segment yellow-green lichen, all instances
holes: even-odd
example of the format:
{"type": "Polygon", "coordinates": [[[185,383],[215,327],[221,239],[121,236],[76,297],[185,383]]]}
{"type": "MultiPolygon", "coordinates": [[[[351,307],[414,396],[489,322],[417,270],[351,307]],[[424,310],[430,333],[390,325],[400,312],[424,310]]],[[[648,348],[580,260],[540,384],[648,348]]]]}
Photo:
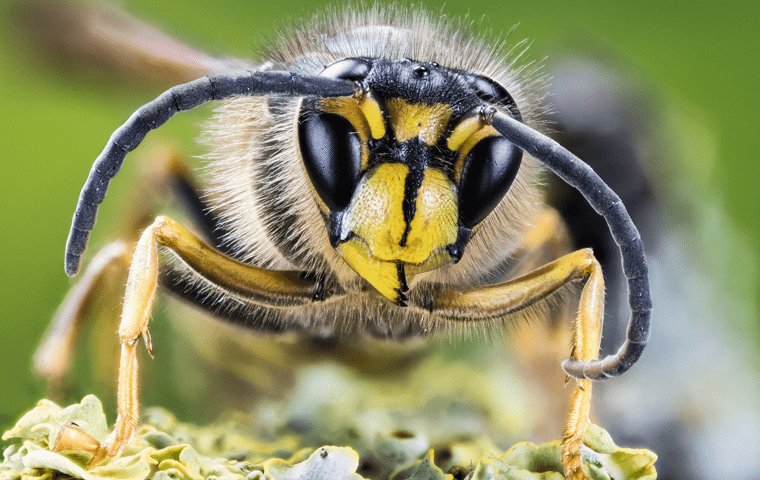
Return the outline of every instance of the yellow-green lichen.
{"type": "MultiPolygon", "coordinates": [[[[62,476],[87,480],[354,480],[370,479],[460,480],[469,474],[471,480],[558,480],[563,478],[560,460],[561,447],[558,441],[537,445],[525,442],[517,444],[503,453],[487,438],[456,438],[431,448],[425,435],[406,430],[378,431],[373,429],[371,436],[360,430],[344,433],[353,428],[334,426],[347,445],[311,447],[305,438],[290,434],[261,439],[245,427],[246,422],[232,418],[202,428],[179,422],[174,416],[162,409],[147,409],[137,435],[122,456],[87,469],[88,456],[79,452],[53,452],[50,447],[61,428],[73,423],[101,442],[109,432],[100,402],[95,396],[86,396],[81,403],[64,409],[45,399],[20,419],[14,427],[3,435],[3,440],[16,442],[4,450],[4,459],[0,467],[0,480],[54,480],[62,476]]],[[[656,478],[654,467],[655,455],[647,450],[636,450],[617,447],[607,433],[599,427],[590,424],[583,456],[593,480],[652,480],[656,478]]]]}

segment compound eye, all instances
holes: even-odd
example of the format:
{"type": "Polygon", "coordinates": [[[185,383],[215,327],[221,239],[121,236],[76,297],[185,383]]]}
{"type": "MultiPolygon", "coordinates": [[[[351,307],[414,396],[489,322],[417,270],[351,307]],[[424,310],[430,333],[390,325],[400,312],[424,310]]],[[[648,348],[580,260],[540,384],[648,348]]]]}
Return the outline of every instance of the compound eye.
{"type": "Polygon", "coordinates": [[[317,113],[312,115],[304,115],[299,123],[298,134],[300,149],[305,168],[315,189],[322,200],[331,211],[339,211],[348,206],[360,176],[361,164],[361,143],[350,122],[340,115],[327,113],[317,113]]]}
{"type": "Polygon", "coordinates": [[[508,110],[511,115],[517,120],[522,121],[521,115],[514,99],[502,85],[487,77],[479,75],[473,75],[470,80],[476,94],[480,98],[488,103],[497,105],[508,110]]]}
{"type": "Polygon", "coordinates": [[[371,66],[366,61],[355,58],[349,58],[347,59],[340,60],[326,67],[318,76],[339,79],[355,81],[360,81],[364,80],[368,73],[371,66]]]}
{"type": "Polygon", "coordinates": [[[471,229],[478,224],[497,206],[512,184],[520,167],[523,152],[505,138],[500,136],[491,136],[480,141],[471,149],[466,158],[460,180],[459,195],[459,216],[464,226],[471,229]]]}

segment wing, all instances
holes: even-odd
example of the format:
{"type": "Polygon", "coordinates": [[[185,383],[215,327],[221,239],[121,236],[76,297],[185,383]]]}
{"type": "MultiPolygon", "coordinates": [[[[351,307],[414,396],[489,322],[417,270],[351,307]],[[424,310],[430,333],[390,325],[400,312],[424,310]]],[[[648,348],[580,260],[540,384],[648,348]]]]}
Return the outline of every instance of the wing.
{"type": "Polygon", "coordinates": [[[152,26],[113,6],[56,2],[30,3],[19,7],[19,16],[32,40],[39,44],[38,51],[70,72],[72,68],[89,69],[95,66],[113,76],[131,81],[143,83],[174,85],[187,82],[209,74],[241,69],[256,69],[257,65],[250,61],[228,58],[218,58],[191,47],[152,26]]]}

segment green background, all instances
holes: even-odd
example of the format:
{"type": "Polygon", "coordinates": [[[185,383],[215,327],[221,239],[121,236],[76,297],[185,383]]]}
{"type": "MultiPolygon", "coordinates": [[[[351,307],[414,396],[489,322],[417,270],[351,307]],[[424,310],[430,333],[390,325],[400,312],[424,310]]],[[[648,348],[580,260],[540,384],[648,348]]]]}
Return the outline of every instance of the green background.
{"type": "MultiPolygon", "coordinates": [[[[760,217],[758,185],[760,178],[760,144],[756,116],[760,108],[757,77],[758,13],[727,2],[531,2],[447,1],[444,6],[445,14],[482,19],[482,28],[503,32],[520,23],[512,39],[532,38],[532,57],[539,60],[565,48],[568,42],[614,52],[619,62],[647,81],[670,113],[667,128],[676,152],[650,168],[655,174],[667,170],[667,181],[658,186],[658,194],[673,223],[663,223],[662,228],[678,228],[695,268],[706,269],[716,288],[744,305],[743,314],[717,320],[753,340],[757,338],[758,270],[756,253],[760,250],[760,217]],[[691,216],[679,215],[686,204],[691,216]]],[[[91,164],[114,129],[136,109],[164,89],[147,85],[128,87],[122,82],[89,81],[92,73],[46,68],[45,57],[35,51],[14,18],[12,5],[3,2],[0,12],[0,142],[2,223],[0,277],[0,363],[1,367],[0,424],[5,425],[43,395],[43,384],[33,379],[29,366],[32,352],[53,312],[72,282],[63,272],[63,250],[76,199],[91,164]]],[[[280,25],[320,7],[320,2],[199,1],[188,3],[148,0],[123,1],[126,10],[209,52],[245,57],[280,25]]],[[[129,206],[124,204],[134,167],[128,164],[103,206],[91,245],[101,244],[109,237],[109,227],[129,206]]],[[[202,109],[174,119],[161,130],[192,154],[201,153],[192,141],[197,124],[209,111],[202,109]]],[[[431,10],[440,9],[444,1],[423,3],[431,10]]],[[[655,314],[654,322],[666,321],[655,314]]]]}

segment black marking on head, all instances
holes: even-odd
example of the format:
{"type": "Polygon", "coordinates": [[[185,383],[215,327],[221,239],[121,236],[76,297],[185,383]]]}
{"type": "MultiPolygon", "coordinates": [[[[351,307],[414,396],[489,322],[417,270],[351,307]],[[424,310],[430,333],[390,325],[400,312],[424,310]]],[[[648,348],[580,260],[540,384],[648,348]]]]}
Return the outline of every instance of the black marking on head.
{"type": "Polygon", "coordinates": [[[416,62],[408,59],[400,61],[377,59],[373,64],[365,79],[367,84],[379,98],[401,98],[411,103],[425,103],[431,105],[437,103],[444,103],[450,105],[455,116],[461,115],[474,106],[482,102],[470,84],[465,72],[441,67],[433,62],[429,63],[416,62]]]}
{"type": "Polygon", "coordinates": [[[402,208],[406,225],[405,230],[399,243],[400,247],[405,247],[411,227],[411,223],[416,213],[416,201],[425,173],[425,168],[419,163],[414,163],[409,165],[409,172],[406,177],[405,181],[404,198],[402,204],[402,208]]]}
{"type": "Polygon", "coordinates": [[[449,254],[452,258],[454,263],[458,263],[461,259],[464,253],[465,248],[471,237],[472,230],[466,227],[460,222],[457,238],[455,242],[447,247],[449,254]]]}
{"type": "Polygon", "coordinates": [[[409,290],[406,280],[405,271],[405,267],[403,262],[396,262],[397,274],[399,284],[399,288],[397,298],[396,296],[395,302],[398,306],[405,307],[407,306],[408,298],[406,294],[409,290]]]}
{"type": "Polygon", "coordinates": [[[305,102],[300,112],[297,130],[299,147],[303,164],[314,188],[324,203],[331,210],[342,210],[348,206],[360,177],[362,146],[354,128],[345,117],[332,113],[318,112],[315,101],[305,102]],[[305,113],[317,110],[317,113],[305,113]]]}

